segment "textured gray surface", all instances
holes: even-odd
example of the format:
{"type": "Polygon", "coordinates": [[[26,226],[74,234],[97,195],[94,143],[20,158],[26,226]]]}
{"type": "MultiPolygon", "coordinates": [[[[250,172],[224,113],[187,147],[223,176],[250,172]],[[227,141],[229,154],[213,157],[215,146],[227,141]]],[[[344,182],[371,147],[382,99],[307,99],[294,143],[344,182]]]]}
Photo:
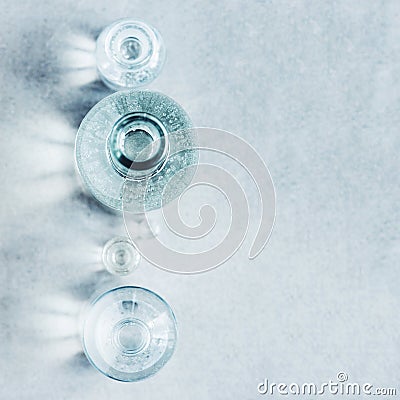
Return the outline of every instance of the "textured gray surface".
{"type": "Polygon", "coordinates": [[[0,399],[153,399],[258,398],[257,385],[265,376],[276,381],[327,381],[342,370],[348,373],[352,381],[370,382],[377,386],[397,386],[399,374],[399,217],[400,1],[184,1],[57,1],[8,3],[1,1],[0,32],[1,217],[0,314],[0,399]],[[73,167],[73,140],[80,120],[94,103],[108,93],[98,82],[90,83],[91,71],[78,69],[91,61],[86,51],[76,51],[73,47],[91,48],[95,36],[108,22],[129,15],[148,21],[160,30],[168,47],[168,59],[162,74],[150,87],[170,95],[186,108],[197,126],[215,126],[240,134],[258,149],[270,167],[277,191],[277,222],[269,245],[259,258],[249,263],[243,250],[220,269],[198,276],[176,276],[143,264],[132,277],[122,282],[143,285],[163,295],[175,309],[180,329],[179,347],[173,359],[156,377],[136,384],[123,384],[106,379],[90,367],[80,352],[76,318],[82,303],[105,276],[99,270],[100,246],[114,235],[123,233],[122,219],[107,212],[82,193],[73,167]]]}

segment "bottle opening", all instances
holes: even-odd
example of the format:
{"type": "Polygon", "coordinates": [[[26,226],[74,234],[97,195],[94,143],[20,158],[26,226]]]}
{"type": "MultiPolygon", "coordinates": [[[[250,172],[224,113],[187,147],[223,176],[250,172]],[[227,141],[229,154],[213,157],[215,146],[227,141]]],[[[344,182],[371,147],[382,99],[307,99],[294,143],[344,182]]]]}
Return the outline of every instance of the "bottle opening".
{"type": "Polygon", "coordinates": [[[166,160],[168,153],[168,142],[167,131],[161,122],[155,117],[146,113],[137,112],[125,115],[116,122],[108,139],[108,150],[111,162],[115,170],[122,176],[136,180],[146,179],[161,170],[166,160]]]}

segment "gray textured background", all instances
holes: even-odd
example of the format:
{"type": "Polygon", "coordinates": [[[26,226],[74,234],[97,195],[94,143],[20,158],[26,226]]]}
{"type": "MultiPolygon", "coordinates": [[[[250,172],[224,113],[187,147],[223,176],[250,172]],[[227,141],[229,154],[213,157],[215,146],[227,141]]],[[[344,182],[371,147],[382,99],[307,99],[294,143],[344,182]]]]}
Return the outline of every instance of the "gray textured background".
{"type": "Polygon", "coordinates": [[[1,233],[0,274],[0,399],[179,399],[258,399],[257,385],[265,376],[274,381],[321,382],[334,378],[340,370],[348,373],[351,381],[370,382],[376,386],[397,386],[400,374],[399,351],[399,217],[400,1],[132,1],[53,1],[8,3],[2,0],[0,20],[1,233]],[[186,108],[196,125],[218,127],[239,134],[257,148],[269,166],[277,190],[277,222],[270,242],[262,256],[249,263],[243,250],[218,270],[198,276],[171,275],[143,263],[133,276],[120,282],[142,285],[162,294],[176,310],[181,338],[175,356],[157,376],[136,384],[122,384],[105,378],[89,366],[81,352],[77,332],[77,316],[84,301],[106,276],[100,270],[101,245],[112,236],[124,232],[121,218],[105,211],[81,191],[73,166],[73,141],[79,122],[93,104],[108,93],[99,82],[90,82],[90,52],[99,29],[123,16],[133,16],[155,25],[161,32],[168,47],[168,59],[161,76],[150,86],[171,96],[186,108]]]}

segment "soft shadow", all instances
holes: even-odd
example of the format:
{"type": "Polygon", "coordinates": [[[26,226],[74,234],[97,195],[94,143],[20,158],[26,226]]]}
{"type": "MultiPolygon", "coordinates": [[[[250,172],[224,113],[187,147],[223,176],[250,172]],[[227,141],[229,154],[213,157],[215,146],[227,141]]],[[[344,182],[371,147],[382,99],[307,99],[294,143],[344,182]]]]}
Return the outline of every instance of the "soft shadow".
{"type": "Polygon", "coordinates": [[[92,212],[97,213],[106,214],[113,217],[121,217],[121,213],[108,207],[107,207],[98,201],[90,194],[79,188],[71,193],[70,197],[74,202],[76,201],[84,205],[92,212]]]}
{"type": "Polygon", "coordinates": [[[14,75],[39,96],[65,115],[73,128],[76,130],[86,113],[101,99],[113,92],[101,82],[97,72],[95,54],[96,40],[104,25],[70,25],[64,29],[60,29],[54,26],[52,32],[49,26],[36,26],[29,24],[29,30],[24,28],[18,33],[20,41],[27,42],[23,53],[16,53],[11,63],[12,70],[10,72],[14,75]]]}
{"type": "Polygon", "coordinates": [[[83,302],[87,301],[87,300],[100,291],[103,287],[111,285],[115,278],[109,273],[104,269],[96,271],[89,276],[88,276],[86,280],[77,282],[76,284],[71,285],[68,289],[69,293],[75,298],[83,302]]]}
{"type": "Polygon", "coordinates": [[[79,351],[66,360],[65,362],[67,366],[75,370],[88,370],[92,371],[93,367],[88,360],[84,352],[83,351],[79,351]]]}

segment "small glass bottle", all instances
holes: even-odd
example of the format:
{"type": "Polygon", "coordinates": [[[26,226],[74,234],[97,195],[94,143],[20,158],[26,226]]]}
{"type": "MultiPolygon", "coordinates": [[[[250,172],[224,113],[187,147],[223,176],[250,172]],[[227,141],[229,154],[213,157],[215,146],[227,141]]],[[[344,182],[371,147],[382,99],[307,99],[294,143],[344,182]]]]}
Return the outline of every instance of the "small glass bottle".
{"type": "Polygon", "coordinates": [[[161,207],[166,198],[164,190],[173,175],[180,173],[179,185],[169,190],[167,200],[177,198],[189,184],[194,172],[192,168],[186,168],[197,164],[197,155],[191,122],[188,116],[181,106],[166,95],[151,91],[134,91],[117,92],[103,99],[90,110],[83,120],[77,133],[75,151],[77,168],[87,189],[103,204],[117,210],[122,211],[122,200],[130,202],[129,211],[133,213],[140,213],[161,207]],[[128,184],[129,190],[123,190],[128,184]]]}
{"type": "Polygon", "coordinates": [[[126,237],[115,237],[108,241],[104,246],[102,256],[103,263],[108,271],[112,274],[122,276],[129,275],[138,267],[141,257],[139,253],[130,239],[126,237]]]}
{"type": "Polygon", "coordinates": [[[151,82],[159,75],[165,60],[165,56],[166,52],[162,38],[157,30],[146,23],[130,19],[122,19],[111,24],[102,31],[97,40],[96,47],[96,58],[98,71],[101,78],[106,85],[114,90],[128,89],[137,88],[151,82]]]}
{"type": "Polygon", "coordinates": [[[84,316],[82,339],[85,354],[93,366],[105,375],[113,379],[126,382],[134,382],[150,377],[160,370],[170,359],[175,349],[177,338],[177,329],[175,317],[169,305],[159,296],[150,290],[133,286],[123,286],[107,291],[91,302],[84,316]]]}

